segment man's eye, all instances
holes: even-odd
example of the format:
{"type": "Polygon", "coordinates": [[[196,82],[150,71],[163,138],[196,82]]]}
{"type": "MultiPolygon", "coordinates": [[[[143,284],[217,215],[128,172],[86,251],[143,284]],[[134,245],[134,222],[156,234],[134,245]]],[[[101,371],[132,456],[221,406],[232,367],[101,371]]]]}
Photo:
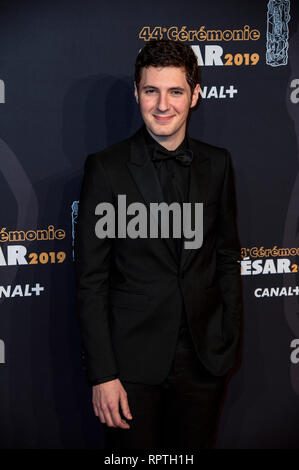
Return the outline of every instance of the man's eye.
{"type": "Polygon", "coordinates": [[[182,93],[182,91],[180,90],[172,90],[172,93],[175,95],[181,95],[182,93]]]}
{"type": "Polygon", "coordinates": [[[155,90],[153,89],[149,89],[145,91],[145,94],[151,94],[155,92],[155,90]]]}

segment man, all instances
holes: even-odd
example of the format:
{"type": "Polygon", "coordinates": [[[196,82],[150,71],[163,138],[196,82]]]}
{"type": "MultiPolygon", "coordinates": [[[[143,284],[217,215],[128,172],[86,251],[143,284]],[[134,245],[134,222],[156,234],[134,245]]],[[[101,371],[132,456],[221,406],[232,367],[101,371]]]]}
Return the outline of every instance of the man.
{"type": "MultiPolygon", "coordinates": [[[[190,111],[198,102],[200,87],[197,59],[191,47],[179,42],[160,40],[147,43],[137,57],[135,68],[135,97],[145,124],[135,135],[87,158],[80,199],[75,248],[78,289],[79,320],[82,334],[84,357],[88,379],[93,388],[93,411],[105,425],[107,442],[112,448],[208,448],[212,446],[226,378],[236,362],[240,333],[241,302],[240,251],[235,218],[236,212],[231,162],[227,151],[190,138],[186,129],[190,111]],[[178,204],[183,210],[183,203],[203,203],[203,244],[195,249],[187,248],[185,231],[177,238],[173,215],[169,238],[157,237],[133,237],[109,228],[110,237],[101,236],[96,226],[100,218],[99,204],[105,202],[116,210],[116,225],[122,227],[126,214],[120,213],[119,195],[126,196],[126,207],[137,202],[148,208],[151,221],[151,203],[178,204]]],[[[198,220],[193,213],[192,222],[198,220]]]]}

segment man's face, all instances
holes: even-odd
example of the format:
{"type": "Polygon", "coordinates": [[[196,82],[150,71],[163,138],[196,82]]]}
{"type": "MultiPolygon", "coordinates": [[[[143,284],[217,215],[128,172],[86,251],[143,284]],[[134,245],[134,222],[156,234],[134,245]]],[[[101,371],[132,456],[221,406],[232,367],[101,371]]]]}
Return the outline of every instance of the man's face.
{"type": "Polygon", "coordinates": [[[184,139],[188,114],[190,109],[196,105],[199,93],[199,85],[196,86],[192,96],[189,84],[186,79],[186,73],[184,68],[168,66],[166,67],[150,67],[141,69],[141,78],[137,89],[135,83],[135,95],[137,103],[139,103],[142,116],[148,130],[157,141],[171,149],[176,147],[184,139]]]}

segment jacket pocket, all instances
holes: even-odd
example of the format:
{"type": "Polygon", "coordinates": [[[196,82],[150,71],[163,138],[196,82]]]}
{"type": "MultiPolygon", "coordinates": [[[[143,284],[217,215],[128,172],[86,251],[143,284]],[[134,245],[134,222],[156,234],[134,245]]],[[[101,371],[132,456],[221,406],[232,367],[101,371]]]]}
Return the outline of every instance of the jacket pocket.
{"type": "Polygon", "coordinates": [[[215,313],[217,312],[219,322],[219,326],[221,323],[221,332],[222,338],[224,343],[227,344],[233,341],[235,337],[238,332],[235,327],[234,323],[228,318],[223,305],[222,294],[220,288],[218,284],[215,284],[205,289],[208,296],[209,308],[214,308],[215,313]]]}
{"type": "Polygon", "coordinates": [[[116,289],[110,289],[109,293],[110,303],[113,306],[120,308],[136,310],[146,309],[148,307],[150,300],[146,295],[127,292],[116,289]]]}
{"type": "Polygon", "coordinates": [[[208,208],[213,207],[217,208],[218,204],[218,200],[213,200],[215,201],[211,201],[204,203],[203,208],[208,207],[208,208]]]}

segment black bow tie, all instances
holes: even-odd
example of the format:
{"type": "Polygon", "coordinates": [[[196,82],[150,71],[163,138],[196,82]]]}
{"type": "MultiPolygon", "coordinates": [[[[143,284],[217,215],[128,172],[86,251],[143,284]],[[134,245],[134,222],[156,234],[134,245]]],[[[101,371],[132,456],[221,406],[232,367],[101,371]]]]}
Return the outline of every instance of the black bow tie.
{"type": "Polygon", "coordinates": [[[190,166],[193,159],[193,153],[190,149],[183,150],[169,151],[166,149],[155,148],[153,155],[153,161],[163,161],[169,159],[174,159],[183,166],[190,166]]]}

